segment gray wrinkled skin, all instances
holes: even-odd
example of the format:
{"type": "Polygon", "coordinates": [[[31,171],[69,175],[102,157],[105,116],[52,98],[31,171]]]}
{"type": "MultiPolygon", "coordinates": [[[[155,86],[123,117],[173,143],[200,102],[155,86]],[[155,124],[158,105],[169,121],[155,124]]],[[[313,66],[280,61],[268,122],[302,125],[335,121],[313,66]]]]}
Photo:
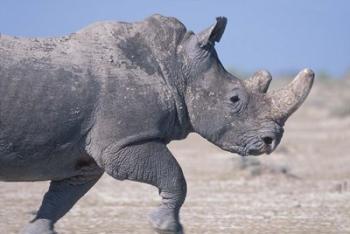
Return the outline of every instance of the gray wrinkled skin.
{"type": "Polygon", "coordinates": [[[19,38],[1,35],[0,43],[0,181],[32,181],[51,180],[50,187],[35,218],[21,232],[27,234],[54,233],[53,226],[98,180],[104,172],[119,180],[133,180],[157,186],[162,200],[161,205],[150,214],[150,223],[159,233],[182,233],[182,227],[179,221],[179,211],[186,197],[186,182],[180,166],[165,145],[172,140],[185,138],[190,132],[196,132],[223,149],[242,155],[256,155],[272,152],[281,140],[284,122],[301,104],[310,90],[314,76],[311,70],[305,69],[288,87],[266,94],[271,77],[267,71],[260,71],[247,81],[242,81],[227,72],[221,64],[214,48],[215,42],[219,42],[226,26],[226,18],[220,17],[214,25],[198,34],[187,31],[184,25],[174,18],[155,15],[141,22],[132,23],[112,22],[97,23],[68,36],[59,38],[35,39],[19,38]]]}

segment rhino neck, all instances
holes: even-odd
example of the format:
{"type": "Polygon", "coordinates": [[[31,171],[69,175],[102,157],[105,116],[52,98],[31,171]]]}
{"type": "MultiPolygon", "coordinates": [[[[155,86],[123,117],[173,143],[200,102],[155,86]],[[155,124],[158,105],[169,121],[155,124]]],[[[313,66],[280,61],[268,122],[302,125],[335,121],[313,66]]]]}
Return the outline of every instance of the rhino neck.
{"type": "Polygon", "coordinates": [[[167,63],[164,63],[164,60],[159,63],[160,69],[162,73],[162,76],[167,86],[171,93],[173,98],[175,111],[174,122],[174,127],[170,139],[182,139],[186,137],[190,132],[194,132],[189,118],[187,107],[185,102],[185,98],[186,80],[181,71],[181,64],[178,64],[177,59],[169,59],[167,63]]]}
{"type": "Polygon", "coordinates": [[[140,23],[148,26],[143,25],[142,29],[143,35],[147,40],[146,44],[150,47],[156,61],[162,74],[162,77],[171,93],[174,101],[175,111],[174,127],[170,139],[181,139],[186,137],[189,133],[193,131],[190,122],[184,96],[186,87],[186,79],[182,72],[182,63],[178,57],[177,50],[179,45],[182,41],[187,31],[186,27],[181,22],[174,18],[161,16],[162,15],[154,15],[146,19],[146,23],[140,23]]]}

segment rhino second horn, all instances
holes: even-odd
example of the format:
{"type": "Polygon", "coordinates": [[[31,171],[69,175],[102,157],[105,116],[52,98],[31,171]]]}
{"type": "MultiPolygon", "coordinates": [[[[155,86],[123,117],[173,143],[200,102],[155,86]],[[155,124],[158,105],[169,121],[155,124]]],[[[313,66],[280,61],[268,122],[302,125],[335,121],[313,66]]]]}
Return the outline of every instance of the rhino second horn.
{"type": "Polygon", "coordinates": [[[268,71],[264,70],[259,70],[261,71],[255,72],[253,76],[246,80],[244,82],[247,89],[253,92],[255,92],[266,93],[268,89],[270,83],[272,79],[272,77],[270,73],[268,71]]]}
{"type": "Polygon", "coordinates": [[[272,118],[279,122],[284,123],[289,116],[299,108],[304,101],[308,95],[310,91],[313,84],[314,78],[314,72],[310,69],[305,69],[298,73],[298,74],[291,83],[284,87],[280,89],[273,91],[269,95],[271,99],[272,106],[272,118]]]}

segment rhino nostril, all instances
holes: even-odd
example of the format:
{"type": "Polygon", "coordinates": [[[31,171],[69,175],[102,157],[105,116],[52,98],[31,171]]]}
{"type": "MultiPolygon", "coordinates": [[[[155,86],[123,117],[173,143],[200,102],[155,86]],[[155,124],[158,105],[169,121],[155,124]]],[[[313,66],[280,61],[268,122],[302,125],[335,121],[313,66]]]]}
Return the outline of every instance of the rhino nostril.
{"type": "Polygon", "coordinates": [[[271,145],[274,139],[271,137],[267,137],[269,136],[265,137],[262,138],[265,144],[267,145],[271,145]]]}

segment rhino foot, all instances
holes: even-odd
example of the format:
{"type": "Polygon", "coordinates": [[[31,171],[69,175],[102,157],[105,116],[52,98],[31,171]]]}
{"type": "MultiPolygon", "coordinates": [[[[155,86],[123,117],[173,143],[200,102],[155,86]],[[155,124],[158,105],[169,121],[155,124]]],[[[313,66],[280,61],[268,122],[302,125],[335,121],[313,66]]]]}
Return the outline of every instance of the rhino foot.
{"type": "Polygon", "coordinates": [[[57,234],[53,229],[53,225],[52,221],[45,219],[38,219],[28,224],[20,233],[21,234],[57,234]]]}
{"type": "Polygon", "coordinates": [[[176,213],[178,213],[173,209],[161,207],[153,211],[149,216],[149,220],[151,224],[156,231],[157,233],[164,234],[184,234],[182,226],[178,220],[176,213]]]}

